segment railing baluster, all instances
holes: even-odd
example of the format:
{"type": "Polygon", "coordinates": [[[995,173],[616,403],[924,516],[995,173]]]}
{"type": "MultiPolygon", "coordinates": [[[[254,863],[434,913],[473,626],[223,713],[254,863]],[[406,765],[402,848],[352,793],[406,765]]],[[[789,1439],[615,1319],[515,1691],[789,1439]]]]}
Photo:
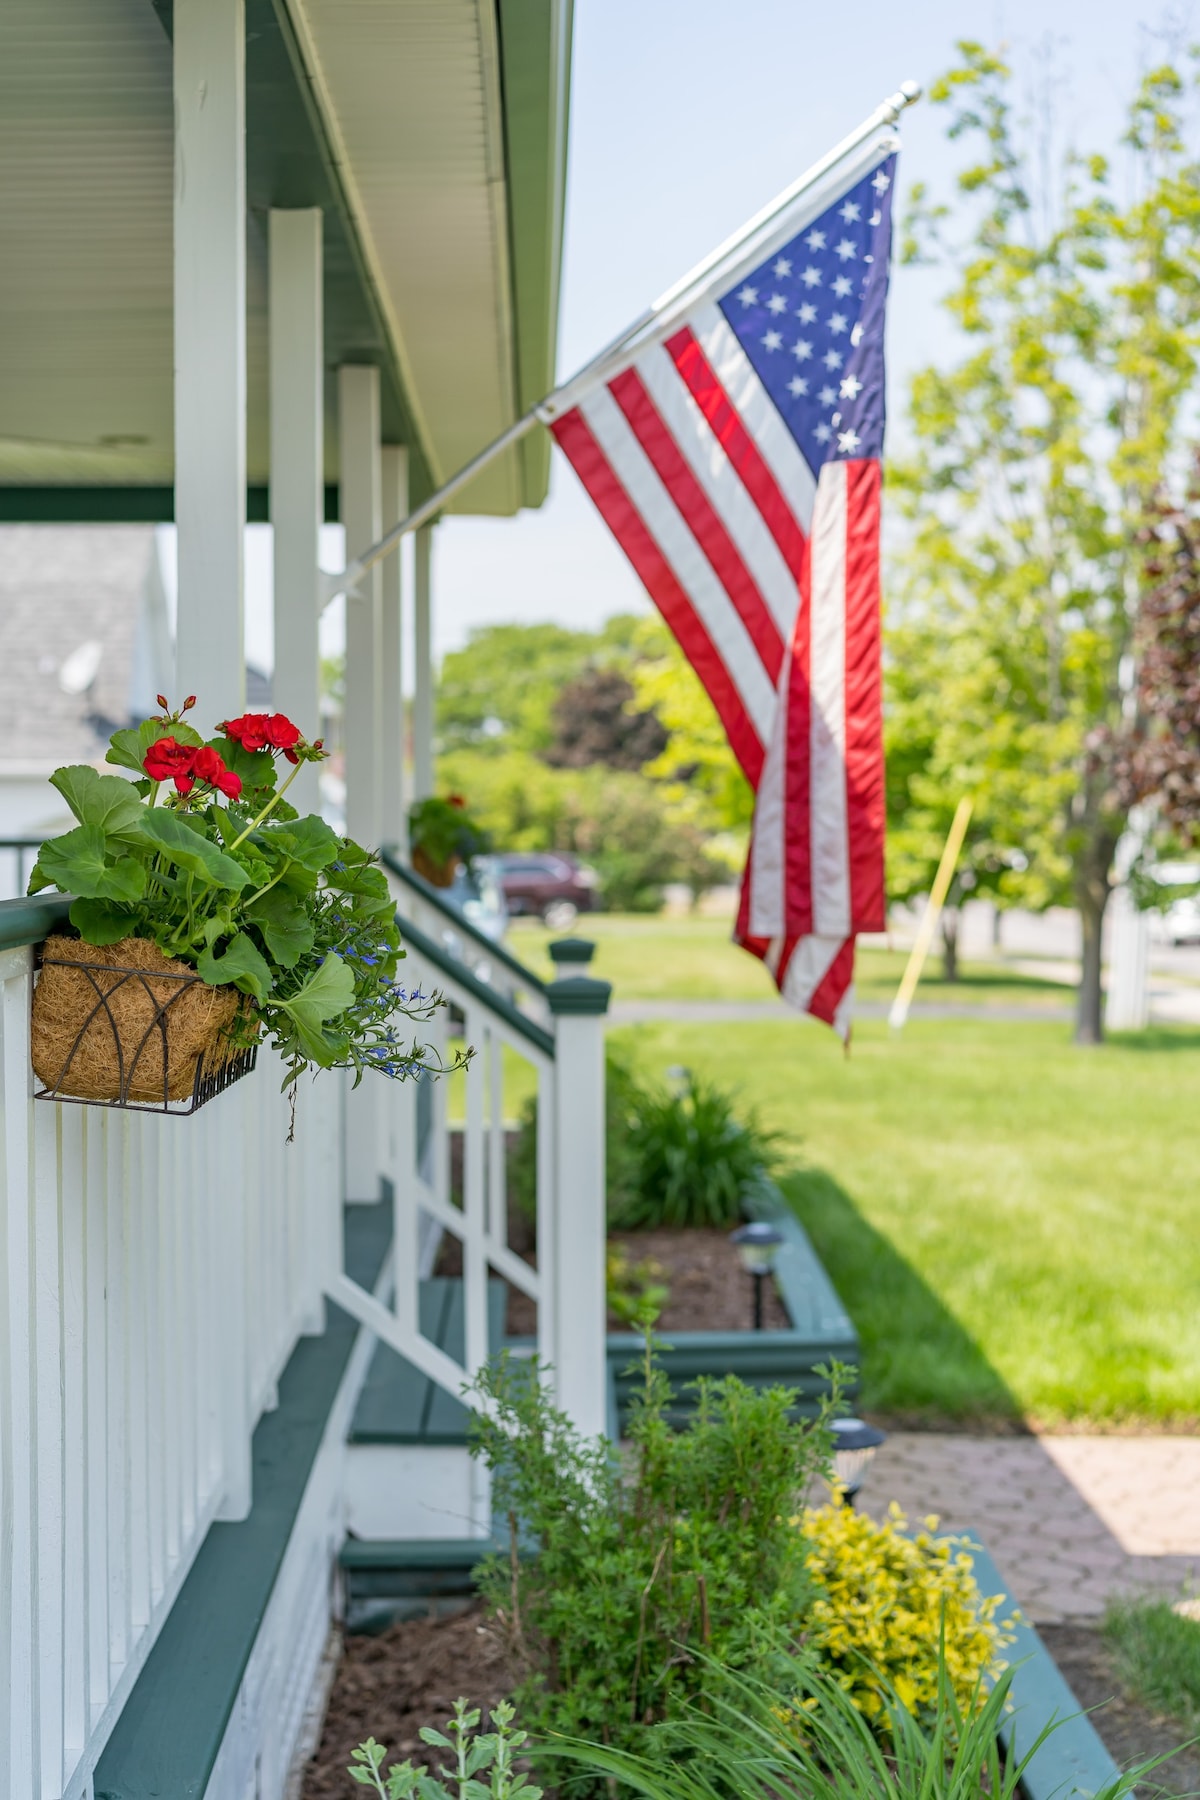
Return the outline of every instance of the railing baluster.
{"type": "Polygon", "coordinates": [[[109,1693],[108,1496],[105,1468],[108,1452],[107,1311],[106,1278],[108,1203],[107,1140],[111,1121],[108,1114],[80,1109],[85,1115],[86,1200],[85,1239],[85,1325],[86,1437],[85,1464],[89,1476],[86,1484],[87,1686],[89,1734],[105,1703],[109,1693]]]}
{"type": "Polygon", "coordinates": [[[475,1045],[476,1053],[466,1072],[466,1106],[463,1189],[465,1231],[463,1245],[465,1329],[465,1367],[472,1377],[487,1360],[488,1268],[486,1257],[485,1212],[484,1112],[486,1088],[486,1061],[494,1044],[481,1010],[469,1009],[466,1018],[467,1040],[475,1045]]]}
{"type": "Polygon", "coordinates": [[[59,1120],[49,1108],[35,1115],[33,1139],[34,1186],[31,1231],[34,1244],[33,1296],[34,1300],[33,1334],[36,1364],[34,1391],[36,1444],[35,1485],[38,1626],[35,1688],[38,1723],[40,1784],[33,1791],[50,1799],[61,1788],[63,1747],[63,1468],[64,1438],[60,1265],[61,1197],[59,1185],[59,1120]]]}
{"type": "Polygon", "coordinates": [[[107,1135],[107,1158],[106,1279],[108,1324],[106,1338],[108,1435],[107,1475],[109,1548],[108,1552],[110,1663],[114,1680],[128,1660],[132,1630],[132,1587],[130,1577],[130,1558],[129,1327],[127,1240],[129,1216],[129,1136],[124,1119],[113,1114],[107,1135]]]}
{"type": "Polygon", "coordinates": [[[64,1636],[63,1655],[63,1740],[68,1752],[68,1768],[87,1742],[89,1724],[87,1655],[89,1644],[88,1604],[90,1595],[86,1565],[86,1466],[87,1444],[85,1366],[86,1298],[85,1290],[86,1218],[88,1203],[84,1135],[84,1108],[64,1108],[60,1119],[62,1320],[64,1448],[63,1587],[64,1636]]]}

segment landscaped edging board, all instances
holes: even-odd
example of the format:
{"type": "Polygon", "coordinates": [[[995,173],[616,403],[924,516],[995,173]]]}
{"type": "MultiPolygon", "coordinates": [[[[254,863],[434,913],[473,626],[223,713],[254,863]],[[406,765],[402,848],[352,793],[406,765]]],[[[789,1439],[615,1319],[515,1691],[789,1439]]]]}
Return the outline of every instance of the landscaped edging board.
{"type": "MultiPolygon", "coordinates": [[[[341,1491],[346,1432],[374,1344],[371,1335],[331,1302],[324,1334],[300,1339],[279,1381],[279,1405],[260,1420],[253,1437],[253,1506],[245,1521],[212,1525],[96,1768],[94,1800],[224,1800],[249,1794],[279,1800],[329,1630],[333,1565],[343,1532],[341,1491]]],[[[392,1210],[386,1202],[347,1208],[346,1265],[356,1278],[373,1287],[391,1241],[392,1210]]]]}
{"type": "MultiPolygon", "coordinates": [[[[861,1353],[857,1333],[805,1232],[774,1183],[763,1180],[746,1200],[745,1209],[750,1218],[769,1219],[784,1234],[774,1277],[793,1326],[788,1330],[663,1333],[660,1342],[662,1363],[672,1383],[678,1412],[687,1411],[691,1403],[685,1385],[701,1376],[734,1375],[752,1386],[787,1385],[799,1390],[801,1412],[814,1412],[828,1391],[828,1379],[817,1371],[835,1361],[857,1371],[861,1353]]],[[[644,1340],[639,1333],[609,1333],[607,1343],[608,1364],[615,1381],[617,1401],[622,1417],[640,1381],[636,1366],[644,1356],[644,1340]]],[[[851,1399],[858,1385],[852,1375],[844,1394],[851,1399]]]]}
{"type": "MultiPolygon", "coordinates": [[[[1120,1771],[1033,1626],[1022,1620],[1015,1626],[1015,1641],[1004,1653],[1015,1674],[1010,1692],[1013,1710],[1001,1733],[1006,1751],[1018,1761],[1028,1753],[1042,1731],[1053,1722],[1056,1728],[1031,1759],[1021,1782],[1027,1800],[1071,1800],[1072,1796],[1092,1796],[1116,1779],[1120,1771]]],[[[1007,1584],[990,1555],[971,1532],[960,1534],[968,1540],[975,1578],[982,1594],[1006,1596],[999,1616],[1016,1607],[1007,1584]]]]}

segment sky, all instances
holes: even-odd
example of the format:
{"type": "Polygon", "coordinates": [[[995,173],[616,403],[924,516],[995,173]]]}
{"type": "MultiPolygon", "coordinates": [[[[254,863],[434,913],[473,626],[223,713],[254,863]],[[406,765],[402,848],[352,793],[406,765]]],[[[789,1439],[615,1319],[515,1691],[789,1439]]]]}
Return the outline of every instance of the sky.
{"type": "MultiPolygon", "coordinates": [[[[1111,152],[1138,68],[1159,59],[1163,29],[1191,24],[1193,10],[1098,0],[861,0],[853,8],[802,0],[577,0],[559,358],[560,378],[568,375],[640,313],[647,304],[870,113],[907,78],[927,84],[953,62],[955,40],[968,36],[1007,51],[1026,82],[1050,68],[1059,141],[1111,152]]],[[[510,520],[449,519],[437,528],[434,554],[435,654],[462,646],[474,626],[541,619],[591,629],[616,612],[649,609],[649,601],[562,457],[555,453],[550,500],[510,520]]],[[[926,271],[893,271],[888,340],[890,430],[899,430],[906,376],[936,355],[946,336],[937,305],[937,278],[926,271]]],[[[902,118],[901,192],[920,179],[947,194],[956,154],[945,144],[943,111],[921,101],[902,118]]],[[[251,532],[247,560],[248,649],[253,661],[269,660],[269,551],[251,532]]],[[[322,560],[337,567],[337,531],[328,534],[322,560]]],[[[339,615],[329,609],[326,641],[336,641],[339,615]]]]}

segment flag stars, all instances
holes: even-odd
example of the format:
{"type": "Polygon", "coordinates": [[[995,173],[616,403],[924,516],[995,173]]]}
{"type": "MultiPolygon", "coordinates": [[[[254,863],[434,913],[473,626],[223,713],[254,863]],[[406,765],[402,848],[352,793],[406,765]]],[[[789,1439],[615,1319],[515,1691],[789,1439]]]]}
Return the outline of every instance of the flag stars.
{"type": "Polygon", "coordinates": [[[862,440],[854,430],[850,428],[838,434],[838,453],[843,454],[851,454],[859,448],[862,440]]]}
{"type": "Polygon", "coordinates": [[[850,278],[844,275],[838,275],[832,284],[832,292],[839,298],[848,298],[852,294],[853,284],[850,278]]]}
{"type": "Polygon", "coordinates": [[[854,400],[862,390],[863,384],[853,373],[843,379],[840,385],[840,398],[854,400]]]}
{"type": "Polygon", "coordinates": [[[879,168],[872,179],[872,186],[878,195],[882,195],[890,185],[890,178],[883,170],[879,168]]]}
{"type": "Polygon", "coordinates": [[[816,266],[810,265],[802,272],[801,279],[806,287],[810,289],[821,285],[822,278],[820,270],[816,266]]]}
{"type": "Polygon", "coordinates": [[[812,356],[812,345],[810,341],[802,338],[796,341],[792,348],[792,354],[800,361],[808,361],[812,356]]]}
{"type": "Polygon", "coordinates": [[[856,202],[848,200],[839,210],[839,215],[847,225],[857,221],[861,218],[861,209],[856,202]]]}
{"type": "Polygon", "coordinates": [[[826,247],[826,234],[818,229],[813,229],[804,240],[808,248],[814,252],[820,251],[826,247]]]}
{"type": "Polygon", "coordinates": [[[809,387],[808,381],[799,376],[795,376],[788,382],[788,390],[794,398],[804,397],[808,395],[809,387]]]}
{"type": "Polygon", "coordinates": [[[844,238],[836,245],[836,254],[843,262],[854,259],[857,255],[856,247],[852,240],[844,238]]]}
{"type": "Polygon", "coordinates": [[[848,325],[847,317],[842,313],[834,311],[828,322],[829,329],[835,336],[846,332],[848,325]]]}
{"type": "Polygon", "coordinates": [[[784,257],[780,257],[773,266],[773,273],[776,279],[783,280],[792,274],[792,261],[784,257]]]}
{"type": "Polygon", "coordinates": [[[857,322],[852,328],[850,336],[851,346],[856,347],[861,343],[863,336],[863,326],[861,322],[857,322]]]}
{"type": "Polygon", "coordinates": [[[882,214],[878,209],[871,214],[868,222],[871,227],[876,227],[882,223],[882,214]]]}
{"type": "Polygon", "coordinates": [[[748,307],[756,304],[758,297],[758,290],[750,285],[746,285],[739,291],[738,298],[743,307],[748,307]]]}
{"type": "Polygon", "coordinates": [[[817,316],[817,309],[814,303],[806,302],[797,309],[796,315],[802,324],[810,325],[816,322],[817,316]]]}
{"type": "Polygon", "coordinates": [[[782,335],[779,331],[770,330],[765,333],[761,340],[764,348],[770,352],[776,351],[782,347],[782,335]]]}
{"type": "Polygon", "coordinates": [[[836,394],[834,388],[827,385],[820,390],[819,397],[820,403],[824,406],[832,406],[836,399],[836,394]]]}
{"type": "Polygon", "coordinates": [[[775,293],[767,299],[767,307],[769,312],[775,316],[787,311],[787,302],[783,294],[775,293]]]}
{"type": "Polygon", "coordinates": [[[820,421],[814,429],[813,435],[821,444],[828,443],[831,439],[833,434],[830,425],[825,421],[820,421]]]}
{"type": "Polygon", "coordinates": [[[842,368],[843,356],[835,350],[831,349],[825,353],[821,360],[826,368],[831,371],[842,368]]]}

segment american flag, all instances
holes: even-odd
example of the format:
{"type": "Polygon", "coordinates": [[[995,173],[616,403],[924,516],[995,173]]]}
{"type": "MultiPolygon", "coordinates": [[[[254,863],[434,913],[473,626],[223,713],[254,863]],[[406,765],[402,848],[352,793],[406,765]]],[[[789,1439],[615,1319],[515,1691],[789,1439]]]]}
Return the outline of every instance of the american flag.
{"type": "Polygon", "coordinates": [[[749,267],[725,265],[686,309],[589,382],[553,395],[542,414],[706,688],[757,800],[735,937],[766,962],[786,1000],[848,1033],[855,932],[883,929],[884,796],[881,715],[879,592],[880,463],[884,425],[884,332],[895,164],[890,139],[816,197],[802,196],[749,267]]]}

